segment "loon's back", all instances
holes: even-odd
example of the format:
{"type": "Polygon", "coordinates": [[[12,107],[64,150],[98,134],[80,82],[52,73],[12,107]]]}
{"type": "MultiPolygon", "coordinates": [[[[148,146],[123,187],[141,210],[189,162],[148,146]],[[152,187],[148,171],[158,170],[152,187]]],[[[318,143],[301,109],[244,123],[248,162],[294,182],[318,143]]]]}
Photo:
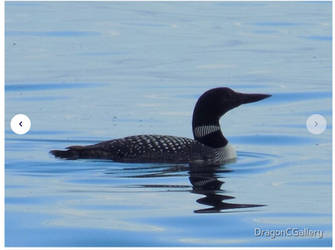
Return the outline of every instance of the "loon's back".
{"type": "Polygon", "coordinates": [[[139,135],[106,141],[97,144],[85,146],[69,146],[66,151],[58,150],[57,149],[50,152],[57,157],[68,159],[107,159],[120,162],[134,162],[141,163],[148,162],[171,163],[186,163],[194,161],[208,161],[220,157],[220,154],[215,151],[218,151],[194,140],[189,138],[172,136],[158,135],[139,135]]]}

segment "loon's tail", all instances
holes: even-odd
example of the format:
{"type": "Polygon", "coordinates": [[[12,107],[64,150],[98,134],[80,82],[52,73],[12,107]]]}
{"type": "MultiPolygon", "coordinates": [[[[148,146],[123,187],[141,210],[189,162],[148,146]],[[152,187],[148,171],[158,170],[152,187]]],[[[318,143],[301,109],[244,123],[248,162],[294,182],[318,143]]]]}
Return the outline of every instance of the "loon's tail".
{"type": "Polygon", "coordinates": [[[77,159],[80,157],[80,151],[85,147],[79,146],[71,146],[66,148],[69,150],[51,150],[50,153],[56,157],[66,159],[72,160],[77,159]]]}
{"type": "Polygon", "coordinates": [[[79,154],[78,151],[70,150],[71,149],[67,150],[53,150],[49,152],[55,156],[55,157],[71,160],[77,159],[79,158],[79,154]]]}

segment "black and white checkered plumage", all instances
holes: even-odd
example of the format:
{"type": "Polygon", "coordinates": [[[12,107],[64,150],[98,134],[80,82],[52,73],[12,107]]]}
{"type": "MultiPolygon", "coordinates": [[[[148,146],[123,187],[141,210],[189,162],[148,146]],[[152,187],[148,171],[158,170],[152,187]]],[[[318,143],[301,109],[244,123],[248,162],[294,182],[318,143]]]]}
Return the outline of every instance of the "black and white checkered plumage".
{"type": "Polygon", "coordinates": [[[192,139],[182,137],[158,135],[138,135],[102,142],[97,144],[86,146],[72,146],[68,147],[68,151],[59,151],[60,155],[53,153],[58,157],[71,159],[90,158],[108,159],[120,162],[155,162],[159,161],[161,163],[186,163],[197,160],[205,160],[214,159],[215,155],[212,149],[192,139]],[[67,154],[66,157],[62,157],[63,153],[67,154]]]}
{"type": "Polygon", "coordinates": [[[148,162],[163,163],[186,163],[197,162],[209,164],[220,164],[236,157],[235,151],[229,144],[227,140],[223,135],[220,128],[219,121],[221,116],[231,109],[242,104],[257,101],[269,97],[269,95],[255,94],[244,94],[236,92],[228,88],[216,88],[205,92],[199,99],[194,109],[192,125],[193,128],[194,140],[189,138],[161,135],[140,135],[111,140],[92,145],[84,146],[71,146],[67,148],[69,150],[52,150],[51,153],[57,157],[68,159],[107,159],[119,162],[131,162],[144,163],[148,162]]]}

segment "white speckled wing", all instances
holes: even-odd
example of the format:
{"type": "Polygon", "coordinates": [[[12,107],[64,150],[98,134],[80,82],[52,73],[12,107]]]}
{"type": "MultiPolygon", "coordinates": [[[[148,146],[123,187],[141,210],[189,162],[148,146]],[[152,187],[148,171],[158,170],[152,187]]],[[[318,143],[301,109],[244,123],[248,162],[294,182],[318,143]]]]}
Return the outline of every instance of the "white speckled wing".
{"type": "Polygon", "coordinates": [[[90,146],[91,147],[86,149],[89,150],[93,153],[94,151],[105,152],[106,158],[108,158],[116,161],[135,162],[176,162],[174,163],[183,162],[189,162],[192,155],[192,145],[197,142],[191,139],[182,137],[158,135],[139,135],[137,136],[132,136],[104,142],[90,146]]]}

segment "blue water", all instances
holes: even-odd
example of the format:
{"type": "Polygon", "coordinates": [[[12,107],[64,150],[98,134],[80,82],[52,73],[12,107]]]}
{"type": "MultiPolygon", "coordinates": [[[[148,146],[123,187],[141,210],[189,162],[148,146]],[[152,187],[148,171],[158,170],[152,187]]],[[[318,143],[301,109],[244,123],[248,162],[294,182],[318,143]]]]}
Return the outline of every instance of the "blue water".
{"type": "Polygon", "coordinates": [[[5,7],[5,127],[5,246],[332,246],[332,172],[331,43],[332,39],[331,2],[6,2],[5,7]],[[255,103],[241,106],[227,113],[220,121],[223,132],[238,151],[237,161],[217,167],[195,168],[187,165],[151,164],[129,164],[98,160],[61,160],[53,158],[48,151],[72,145],[83,145],[130,135],[150,133],[192,137],[191,123],[193,107],[199,96],[209,88],[227,86],[241,92],[273,94],[271,98],[255,103]],[[17,113],[27,114],[33,124],[27,135],[16,135],[9,129],[10,119],[17,113]],[[305,126],[306,118],[315,113],[323,115],[329,123],[326,131],[319,135],[310,134],[305,126]],[[293,230],[322,232],[322,237],[303,235],[258,236],[256,231],[280,232],[293,230]],[[202,187],[196,183],[210,180],[214,184],[202,187]]]}

